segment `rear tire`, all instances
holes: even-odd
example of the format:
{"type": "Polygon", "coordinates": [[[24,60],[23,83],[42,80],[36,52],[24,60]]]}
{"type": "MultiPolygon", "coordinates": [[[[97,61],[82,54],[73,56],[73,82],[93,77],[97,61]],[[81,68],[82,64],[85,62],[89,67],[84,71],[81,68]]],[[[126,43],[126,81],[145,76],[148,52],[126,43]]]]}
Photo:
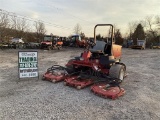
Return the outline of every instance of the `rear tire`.
{"type": "Polygon", "coordinates": [[[79,90],[83,88],[80,86],[75,87],[79,90]]]}
{"type": "MultiPolygon", "coordinates": [[[[76,67],[72,64],[67,66],[66,67],[69,74],[76,72],[80,71],[79,70],[78,68],[74,68],[76,67]]],[[[76,59],[70,59],[68,62],[68,63],[73,61],[74,60],[76,59]]]]}
{"type": "Polygon", "coordinates": [[[43,76],[42,75],[42,79],[44,82],[46,78],[43,76]]]}
{"type": "Polygon", "coordinates": [[[123,82],[123,80],[125,76],[125,71],[126,71],[124,66],[119,64],[116,64],[112,66],[111,67],[109,71],[109,76],[113,78],[117,78],[121,80],[120,82],[123,82]]]}
{"type": "Polygon", "coordinates": [[[67,82],[62,83],[65,85],[63,86],[67,86],[67,82]]]}
{"type": "Polygon", "coordinates": [[[54,83],[56,83],[56,80],[54,79],[51,81],[54,83]]]}
{"type": "MultiPolygon", "coordinates": [[[[73,65],[69,65],[68,67],[67,65],[67,68],[72,69],[74,69],[74,66],[73,65]]],[[[67,63],[74,61],[76,59],[70,59],[67,63]]]]}
{"type": "Polygon", "coordinates": [[[52,46],[48,46],[47,48],[48,50],[52,50],[52,46]]]}

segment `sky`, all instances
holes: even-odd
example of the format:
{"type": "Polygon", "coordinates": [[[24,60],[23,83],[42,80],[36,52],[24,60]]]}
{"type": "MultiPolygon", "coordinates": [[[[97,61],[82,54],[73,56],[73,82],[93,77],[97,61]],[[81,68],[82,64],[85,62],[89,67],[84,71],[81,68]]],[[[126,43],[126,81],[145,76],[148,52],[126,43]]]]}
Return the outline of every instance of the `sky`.
{"type": "Polygon", "coordinates": [[[73,34],[75,25],[78,23],[81,27],[86,36],[91,37],[93,36],[94,30],[94,26],[97,24],[112,24],[116,25],[121,31],[123,35],[124,34],[126,33],[128,29],[128,23],[134,21],[138,21],[143,19],[147,16],[156,15],[160,15],[160,0],[0,0],[0,9],[10,12],[12,12],[18,15],[25,16],[32,19],[44,21],[47,32],[47,35],[51,33],[55,35],[66,36],[73,34]]]}

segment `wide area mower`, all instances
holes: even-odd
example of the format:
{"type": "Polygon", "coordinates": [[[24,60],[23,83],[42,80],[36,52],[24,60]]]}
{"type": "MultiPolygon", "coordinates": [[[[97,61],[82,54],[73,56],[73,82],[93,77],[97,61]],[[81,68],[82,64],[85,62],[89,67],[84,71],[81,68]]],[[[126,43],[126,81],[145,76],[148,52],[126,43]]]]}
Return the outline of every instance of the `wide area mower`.
{"type": "Polygon", "coordinates": [[[126,68],[125,64],[121,62],[121,50],[122,46],[114,44],[114,28],[112,24],[97,24],[94,29],[94,40],[92,41],[88,41],[88,46],[83,52],[80,56],[76,57],[73,59],[69,60],[65,67],[55,65],[50,68],[48,68],[47,72],[43,75],[43,79],[48,80],[54,82],[64,81],[64,85],[75,87],[78,89],[80,89],[84,88],[88,86],[91,86],[91,91],[97,95],[102,96],[100,97],[115,99],[123,95],[124,95],[125,91],[124,89],[120,87],[120,84],[123,80],[126,75],[126,68]],[[111,28],[109,30],[110,36],[108,37],[104,40],[99,41],[96,37],[96,29],[97,27],[101,27],[103,26],[111,28]]]}

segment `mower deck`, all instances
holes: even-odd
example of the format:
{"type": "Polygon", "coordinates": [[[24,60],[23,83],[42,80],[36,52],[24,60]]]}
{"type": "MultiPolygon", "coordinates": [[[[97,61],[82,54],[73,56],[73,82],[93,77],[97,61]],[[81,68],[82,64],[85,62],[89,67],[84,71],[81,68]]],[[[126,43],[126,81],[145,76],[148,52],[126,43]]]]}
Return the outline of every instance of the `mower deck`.
{"type": "Polygon", "coordinates": [[[114,100],[115,99],[116,99],[121,96],[125,94],[125,90],[122,88],[120,88],[116,86],[117,87],[111,87],[113,86],[106,87],[107,83],[103,83],[99,84],[96,84],[92,86],[91,87],[91,91],[95,94],[104,98],[109,98],[114,100]]]}
{"type": "Polygon", "coordinates": [[[51,73],[46,73],[43,75],[43,79],[46,80],[50,81],[54,83],[62,81],[65,79],[65,75],[54,75],[51,73]]]}
{"type": "Polygon", "coordinates": [[[71,76],[73,77],[69,77],[64,80],[64,84],[70,86],[78,88],[76,89],[81,89],[93,84],[95,82],[91,79],[87,79],[83,78],[85,79],[78,78],[78,76],[71,76]]]}

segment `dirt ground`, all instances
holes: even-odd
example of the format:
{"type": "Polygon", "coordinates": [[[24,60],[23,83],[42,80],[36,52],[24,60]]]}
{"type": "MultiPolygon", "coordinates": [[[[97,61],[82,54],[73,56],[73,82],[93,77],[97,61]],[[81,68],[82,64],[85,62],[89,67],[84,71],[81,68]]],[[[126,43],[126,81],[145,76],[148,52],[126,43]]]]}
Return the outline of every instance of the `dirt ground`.
{"type": "Polygon", "coordinates": [[[83,49],[71,48],[65,48],[60,51],[55,50],[49,51],[38,50],[39,60],[39,69],[40,79],[32,78],[18,79],[18,50],[14,49],[0,50],[0,120],[64,120],[130,120],[160,120],[160,50],[153,49],[139,50],[135,50],[131,49],[123,48],[122,62],[126,64],[128,76],[126,77],[121,86],[126,90],[126,94],[118,99],[114,100],[101,98],[95,95],[90,91],[90,87],[80,90],[70,87],[64,86],[62,82],[56,84],[46,81],[41,80],[42,75],[49,66],[50,68],[53,64],[57,64],[64,65],[70,59],[76,56],[79,56],[82,50],[83,49]]]}

